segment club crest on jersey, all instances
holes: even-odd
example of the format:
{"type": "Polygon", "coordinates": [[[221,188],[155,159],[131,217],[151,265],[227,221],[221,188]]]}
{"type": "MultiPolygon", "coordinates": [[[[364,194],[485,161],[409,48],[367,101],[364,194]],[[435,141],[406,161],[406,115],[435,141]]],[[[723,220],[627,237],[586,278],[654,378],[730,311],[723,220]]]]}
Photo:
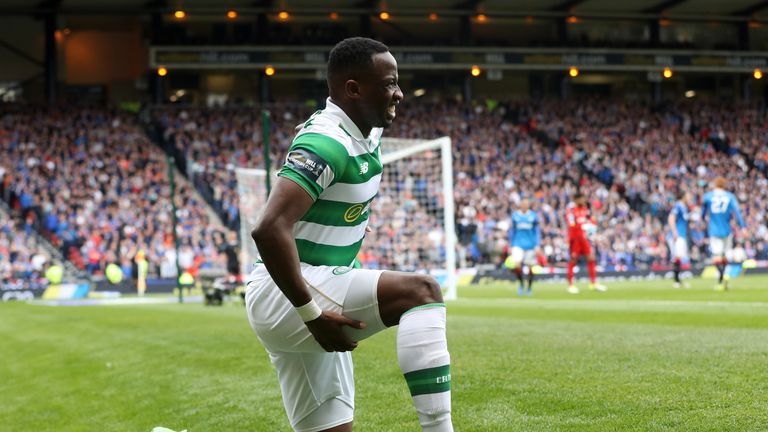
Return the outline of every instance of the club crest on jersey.
{"type": "Polygon", "coordinates": [[[369,165],[368,162],[364,162],[360,164],[360,174],[362,175],[367,173],[369,169],[369,165]]]}

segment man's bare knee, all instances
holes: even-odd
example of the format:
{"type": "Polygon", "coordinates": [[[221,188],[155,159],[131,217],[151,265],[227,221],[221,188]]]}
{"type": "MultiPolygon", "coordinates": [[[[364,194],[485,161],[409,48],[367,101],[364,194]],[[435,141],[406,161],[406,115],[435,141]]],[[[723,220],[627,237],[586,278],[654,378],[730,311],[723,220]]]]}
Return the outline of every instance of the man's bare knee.
{"type": "Polygon", "coordinates": [[[414,298],[414,307],[432,303],[442,303],[443,301],[442,291],[440,285],[432,276],[424,275],[417,275],[413,277],[415,286],[413,290],[414,298]]]}
{"type": "Polygon", "coordinates": [[[378,292],[379,308],[381,319],[386,326],[393,326],[398,324],[402,314],[416,307],[433,303],[443,303],[443,298],[441,288],[437,281],[429,275],[413,274],[394,272],[384,272],[379,281],[378,292]]]}

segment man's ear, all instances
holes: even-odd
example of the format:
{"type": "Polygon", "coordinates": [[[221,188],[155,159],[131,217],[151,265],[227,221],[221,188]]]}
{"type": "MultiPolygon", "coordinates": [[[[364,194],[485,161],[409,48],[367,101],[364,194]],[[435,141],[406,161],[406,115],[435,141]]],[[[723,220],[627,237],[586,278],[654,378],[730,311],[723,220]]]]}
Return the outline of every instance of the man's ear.
{"type": "Polygon", "coordinates": [[[358,99],[361,97],[360,90],[360,85],[357,81],[353,80],[347,80],[345,83],[345,93],[348,98],[353,99],[358,99]]]}

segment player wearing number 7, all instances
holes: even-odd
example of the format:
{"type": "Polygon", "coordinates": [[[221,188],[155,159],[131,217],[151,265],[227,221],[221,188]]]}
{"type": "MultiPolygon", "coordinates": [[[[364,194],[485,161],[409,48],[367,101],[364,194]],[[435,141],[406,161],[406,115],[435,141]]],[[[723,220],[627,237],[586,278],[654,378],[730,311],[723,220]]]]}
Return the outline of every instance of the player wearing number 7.
{"type": "Polygon", "coordinates": [[[714,189],[703,196],[702,219],[708,221],[708,233],[710,241],[710,250],[713,264],[717,267],[719,274],[719,279],[715,289],[722,292],[728,288],[727,281],[724,277],[727,264],[727,258],[730,254],[733,244],[733,237],[731,225],[731,217],[735,216],[738,224],[746,236],[746,225],[741,215],[735,195],[725,190],[727,186],[727,180],[721,176],[714,180],[714,189]]]}
{"type": "Polygon", "coordinates": [[[450,361],[446,337],[446,310],[439,284],[430,276],[387,271],[350,268],[365,236],[372,199],[377,195],[383,167],[379,150],[383,129],[392,123],[403,94],[398,84],[397,62],[384,44],[370,39],[355,37],[340,42],[330,52],[327,69],[329,96],[325,108],[300,125],[260,221],[251,233],[262,259],[249,276],[246,294],[247,315],[278,374],[285,410],[293,429],[300,432],[351,432],[354,410],[354,383],[351,351],[364,339],[388,327],[397,325],[397,356],[423,431],[451,432],[450,361]]]}

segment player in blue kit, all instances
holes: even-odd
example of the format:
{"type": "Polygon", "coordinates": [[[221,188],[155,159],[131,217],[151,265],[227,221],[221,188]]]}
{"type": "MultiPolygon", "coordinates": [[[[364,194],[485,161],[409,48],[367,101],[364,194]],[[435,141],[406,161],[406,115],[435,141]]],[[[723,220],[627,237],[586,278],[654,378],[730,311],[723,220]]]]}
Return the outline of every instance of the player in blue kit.
{"type": "MultiPolygon", "coordinates": [[[[682,283],[680,277],[682,261],[688,259],[688,226],[689,216],[690,194],[685,191],[680,191],[677,196],[678,199],[668,217],[669,230],[667,236],[667,240],[673,265],[674,277],[674,288],[680,288],[682,283]]],[[[689,286],[684,284],[686,288],[689,286]]]]}
{"type": "Polygon", "coordinates": [[[718,177],[714,182],[714,189],[704,195],[704,201],[702,211],[702,218],[708,222],[708,233],[710,240],[710,248],[713,264],[717,267],[719,274],[719,280],[714,289],[721,291],[728,289],[727,280],[724,282],[725,269],[727,265],[727,258],[733,246],[733,235],[730,223],[732,215],[746,236],[746,225],[739,210],[737,200],[734,194],[725,190],[728,181],[724,178],[718,177]]]}
{"type": "Polygon", "coordinates": [[[528,265],[528,286],[527,291],[528,295],[532,295],[532,285],[534,276],[533,271],[533,267],[536,262],[536,248],[540,245],[541,236],[538,216],[534,211],[530,209],[530,200],[523,198],[520,203],[519,210],[512,213],[512,224],[509,234],[509,240],[512,247],[510,255],[505,264],[509,268],[515,273],[520,283],[518,290],[518,295],[522,296],[525,292],[524,288],[523,265],[528,265]]]}

